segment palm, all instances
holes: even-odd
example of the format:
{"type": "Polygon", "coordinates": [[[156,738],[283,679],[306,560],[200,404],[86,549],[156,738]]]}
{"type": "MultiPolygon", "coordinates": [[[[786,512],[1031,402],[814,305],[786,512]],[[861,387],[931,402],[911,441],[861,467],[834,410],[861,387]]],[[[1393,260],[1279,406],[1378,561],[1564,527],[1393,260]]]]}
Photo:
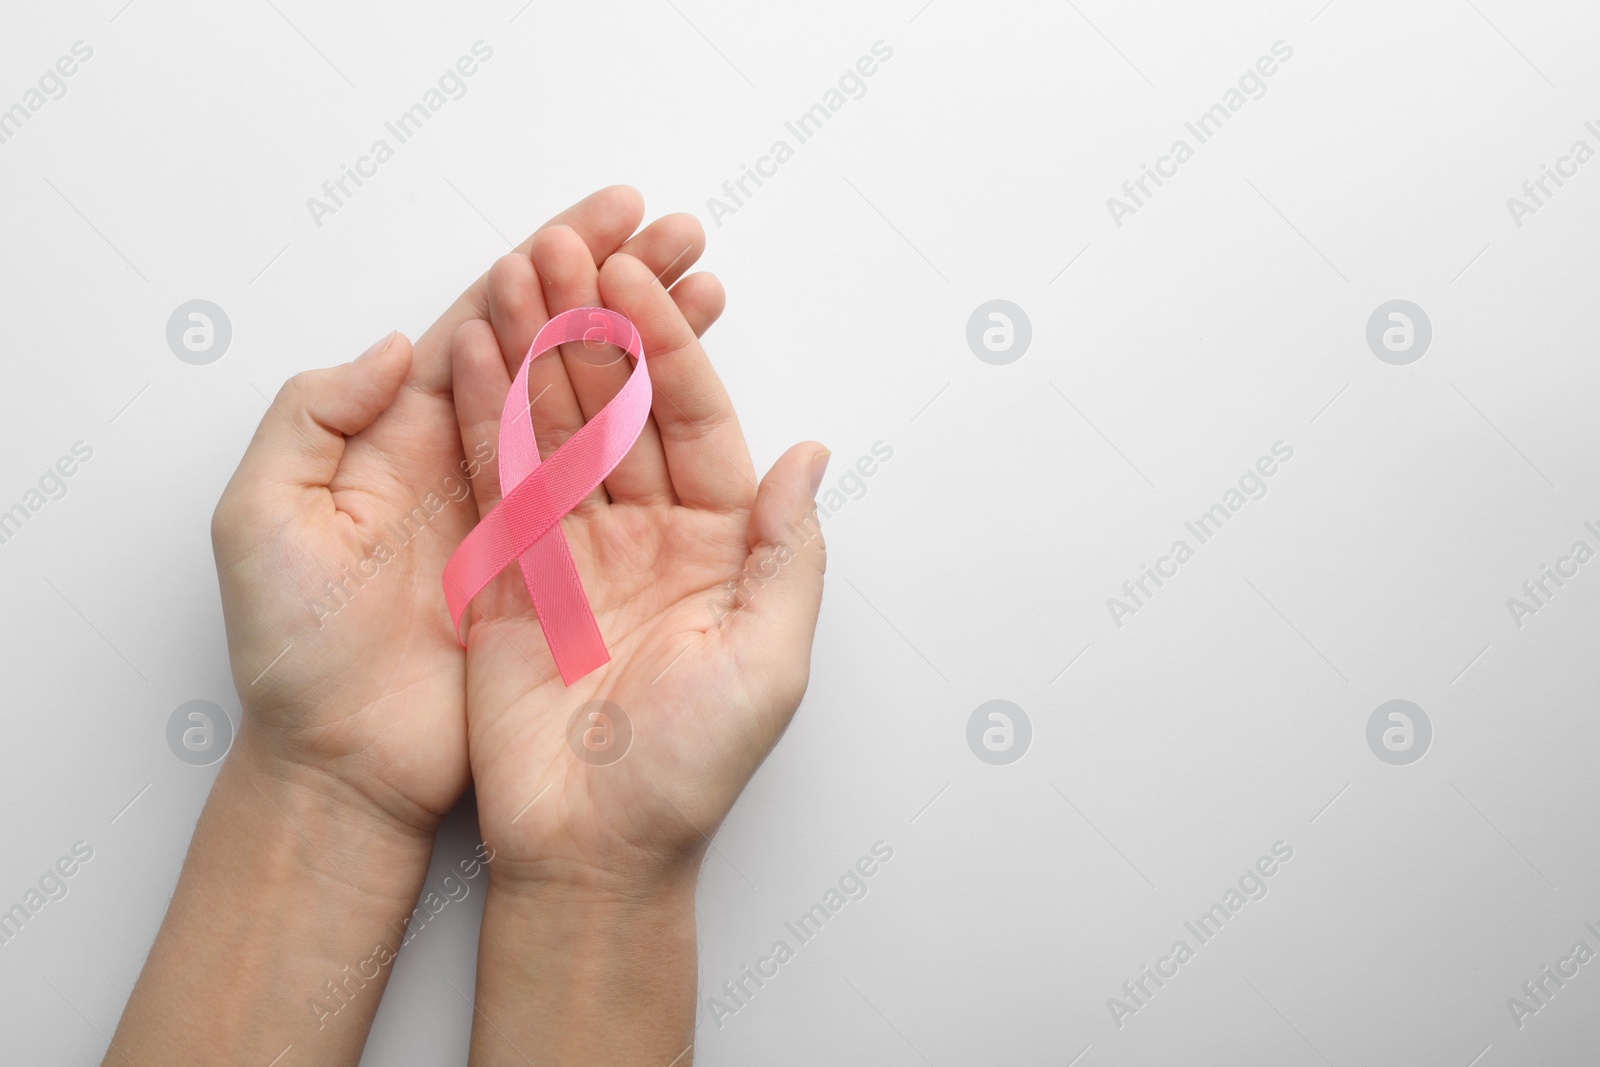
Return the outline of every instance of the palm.
{"type": "Polygon", "coordinates": [[[649,851],[664,842],[697,838],[720,817],[721,791],[700,795],[739,738],[755,727],[717,622],[728,603],[725,585],[738,579],[746,563],[745,513],[717,514],[673,506],[635,508],[612,505],[563,524],[612,657],[611,661],[570,688],[561,685],[520,577],[504,574],[481,598],[469,641],[468,702],[475,777],[484,834],[512,858],[549,858],[595,868],[613,862],[616,849],[649,851]],[[585,747],[586,715],[602,699],[622,712],[606,709],[611,744],[620,745],[631,729],[631,745],[615,763],[585,747]]]}
{"type": "MultiPolygon", "coordinates": [[[[336,771],[362,766],[360,786],[392,794],[379,797],[436,812],[445,811],[466,784],[466,753],[461,711],[464,663],[447,625],[441,625],[426,596],[446,552],[473,520],[458,467],[459,445],[449,396],[405,389],[365,428],[345,440],[328,483],[263,488],[255,483],[256,468],[271,457],[248,454],[218,510],[216,551],[238,687],[271,743],[336,771]],[[410,514],[431,492],[446,506],[420,520],[410,514]],[[288,511],[286,519],[273,516],[274,507],[288,511]]],[[[298,447],[311,431],[295,425],[297,398],[319,388],[314,373],[285,389],[266,416],[252,451],[269,451],[273,434],[291,433],[298,447]]]]}
{"type": "MultiPolygon", "coordinates": [[[[342,429],[314,410],[349,408],[349,398],[313,394],[369,385],[349,365],[302,376],[275,400],[218,511],[216,545],[237,686],[252,709],[251,721],[275,743],[409,809],[442,815],[468,784],[464,656],[445,612],[438,579],[451,550],[476,520],[450,388],[450,340],[465,322],[488,322],[488,276],[483,277],[418,340],[404,381],[384,408],[342,429]],[[293,478],[285,473],[313,445],[327,469],[293,478]]],[[[619,186],[595,194],[548,223],[581,233],[588,254],[602,260],[623,244],[643,213],[636,194],[619,186]]],[[[661,220],[633,239],[658,244],[683,228],[677,220],[661,220]]],[[[526,262],[530,243],[514,254],[526,262]]]]}
{"type": "MultiPolygon", "coordinates": [[[[655,393],[652,420],[606,484],[561,521],[577,570],[611,654],[610,662],[568,687],[562,684],[517,567],[508,568],[479,595],[469,613],[468,696],[470,748],[482,830],[503,861],[580,878],[604,877],[632,864],[661,862],[701,847],[781,731],[803,692],[821,565],[808,557],[814,575],[756,573],[777,543],[779,527],[810,511],[805,463],[820,446],[791,450],[758,494],[738,422],[695,337],[689,303],[676,289],[671,295],[638,263],[614,256],[599,274],[569,269],[577,254],[553,240],[532,254],[554,310],[602,303],[629,316],[641,331],[655,393]],[[592,725],[611,746],[583,743],[592,725]]],[[[510,378],[546,314],[542,305],[518,320],[458,333],[453,364],[457,412],[464,441],[494,439],[510,378]]],[[[546,455],[610,397],[626,372],[620,366],[600,373],[566,348],[536,361],[530,376],[531,417],[546,455]]],[[[496,471],[488,470],[473,483],[481,514],[499,503],[496,471]]]]}
{"type": "Polygon", "coordinates": [[[467,763],[461,699],[465,669],[460,647],[439,610],[435,579],[453,546],[471,526],[472,517],[449,397],[406,392],[366,431],[351,442],[330,491],[332,514],[327,560],[373,560],[364,568],[375,575],[342,597],[344,606],[319,631],[331,643],[322,675],[311,689],[315,702],[302,710],[316,714],[341,757],[371,761],[389,787],[430,812],[445,812],[465,788],[467,763]],[[393,553],[386,563],[373,556],[379,544],[393,553]]]}

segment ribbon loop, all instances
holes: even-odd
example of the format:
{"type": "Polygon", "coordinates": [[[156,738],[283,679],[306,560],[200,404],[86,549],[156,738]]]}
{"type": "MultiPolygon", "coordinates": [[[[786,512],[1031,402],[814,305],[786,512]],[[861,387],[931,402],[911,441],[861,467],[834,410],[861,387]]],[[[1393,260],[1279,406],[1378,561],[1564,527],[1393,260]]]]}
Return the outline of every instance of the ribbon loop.
{"type": "Polygon", "coordinates": [[[614,470],[639,436],[650,413],[652,391],[640,335],[628,318],[604,308],[577,308],[555,316],[538,332],[513,382],[502,413],[499,437],[498,475],[503,497],[457,547],[443,571],[443,590],[459,640],[463,615],[473,597],[515,560],[564,683],[570,685],[610,660],[581,583],[559,521],[614,470]],[[560,344],[581,341],[585,343],[608,342],[626,350],[637,361],[627,381],[605,407],[553,454],[541,463],[527,394],[529,369],[534,359],[560,344]]]}

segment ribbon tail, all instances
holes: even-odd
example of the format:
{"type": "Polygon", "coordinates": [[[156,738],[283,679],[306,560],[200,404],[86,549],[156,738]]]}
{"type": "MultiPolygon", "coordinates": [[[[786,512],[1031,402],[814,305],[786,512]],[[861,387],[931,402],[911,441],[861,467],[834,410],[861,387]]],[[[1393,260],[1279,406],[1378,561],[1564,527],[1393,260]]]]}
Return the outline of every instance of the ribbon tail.
{"type": "Polygon", "coordinates": [[[609,654],[577,574],[568,543],[557,524],[531,545],[519,558],[522,576],[551,653],[565,685],[570,686],[609,661],[609,654]]]}

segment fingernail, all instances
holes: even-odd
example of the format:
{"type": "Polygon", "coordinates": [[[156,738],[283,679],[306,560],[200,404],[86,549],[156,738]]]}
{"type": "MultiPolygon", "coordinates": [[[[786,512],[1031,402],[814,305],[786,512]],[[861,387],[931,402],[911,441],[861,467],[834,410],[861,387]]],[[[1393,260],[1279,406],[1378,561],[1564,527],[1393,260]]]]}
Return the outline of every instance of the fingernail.
{"type": "Polygon", "coordinates": [[[387,349],[398,332],[392,331],[370,347],[357,358],[358,362],[375,356],[387,349]]]}
{"type": "Polygon", "coordinates": [[[830,451],[824,450],[816,454],[812,460],[811,481],[811,496],[815,499],[823,480],[831,455],[830,451]]]}

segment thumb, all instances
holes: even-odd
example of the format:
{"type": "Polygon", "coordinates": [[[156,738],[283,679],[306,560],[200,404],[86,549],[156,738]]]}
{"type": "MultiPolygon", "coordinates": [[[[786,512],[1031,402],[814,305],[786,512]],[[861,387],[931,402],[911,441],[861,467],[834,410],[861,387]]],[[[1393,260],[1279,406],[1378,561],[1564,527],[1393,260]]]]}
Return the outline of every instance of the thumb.
{"type": "Polygon", "coordinates": [[[733,638],[740,648],[759,653],[762,659],[794,667],[795,703],[805,686],[826,567],[826,548],[814,500],[831,454],[817,442],[803,442],[786,451],[760,483],[750,519],[749,536],[750,555],[735,594],[736,609],[731,617],[733,638]]]}
{"type": "Polygon", "coordinates": [[[412,347],[405,337],[396,332],[386,336],[353,361],[329,368],[301,372],[288,380],[273,401],[241,461],[237,478],[240,482],[257,490],[273,487],[326,487],[332,480],[343,456],[346,438],[365,430],[392,402],[411,367],[412,347]]]}

